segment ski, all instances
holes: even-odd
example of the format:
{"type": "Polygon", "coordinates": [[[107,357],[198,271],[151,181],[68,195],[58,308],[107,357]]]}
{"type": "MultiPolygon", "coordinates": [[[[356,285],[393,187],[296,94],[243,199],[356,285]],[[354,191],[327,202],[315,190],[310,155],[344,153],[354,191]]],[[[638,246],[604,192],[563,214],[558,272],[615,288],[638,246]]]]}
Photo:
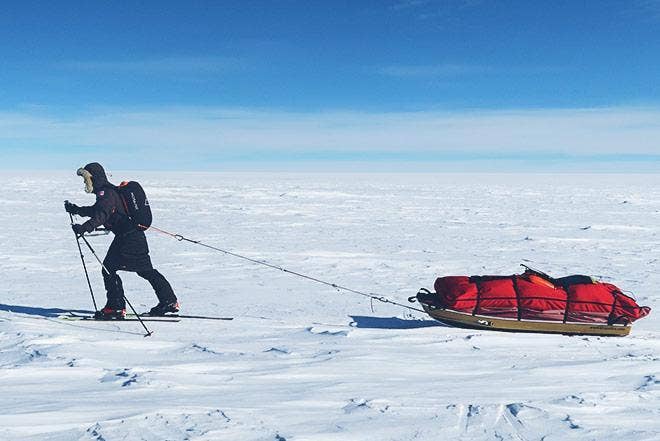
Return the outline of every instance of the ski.
{"type": "MultiPolygon", "coordinates": [[[[147,313],[142,313],[139,317],[148,318],[159,318],[157,317],[166,318],[189,319],[217,320],[229,321],[234,319],[234,317],[227,317],[209,316],[193,315],[171,314],[167,314],[163,316],[152,316],[147,313]]],[[[135,316],[132,314],[127,314],[127,317],[135,316]]]]}
{"type": "MultiPolygon", "coordinates": [[[[107,320],[95,319],[94,316],[72,315],[62,315],[57,318],[64,320],[75,321],[93,321],[109,323],[128,322],[139,322],[140,320],[136,317],[127,317],[123,319],[115,319],[107,320]]],[[[142,318],[142,321],[159,322],[180,322],[180,319],[174,318],[159,318],[152,317],[148,318],[142,318]]]]}

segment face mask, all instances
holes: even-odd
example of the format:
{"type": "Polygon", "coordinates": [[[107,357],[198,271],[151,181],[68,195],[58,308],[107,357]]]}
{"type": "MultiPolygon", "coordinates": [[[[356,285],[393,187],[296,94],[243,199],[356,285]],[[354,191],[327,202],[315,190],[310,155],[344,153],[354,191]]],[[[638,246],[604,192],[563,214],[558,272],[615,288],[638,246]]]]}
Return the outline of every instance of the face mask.
{"type": "Polygon", "coordinates": [[[77,175],[83,177],[85,185],[85,192],[88,193],[92,193],[93,191],[93,187],[92,176],[90,172],[83,168],[79,168],[77,171],[77,175]]]}

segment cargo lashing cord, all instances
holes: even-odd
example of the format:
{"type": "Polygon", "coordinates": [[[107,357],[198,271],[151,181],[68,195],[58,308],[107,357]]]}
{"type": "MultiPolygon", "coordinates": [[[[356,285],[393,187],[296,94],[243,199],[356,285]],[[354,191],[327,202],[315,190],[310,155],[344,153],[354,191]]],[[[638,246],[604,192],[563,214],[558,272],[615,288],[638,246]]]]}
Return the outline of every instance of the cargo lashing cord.
{"type": "MultiPolygon", "coordinates": [[[[390,304],[400,307],[419,312],[426,313],[424,310],[391,300],[383,296],[363,292],[339,285],[335,283],[329,282],[276,265],[260,260],[255,259],[226,250],[206,244],[198,240],[194,240],[186,237],[180,234],[174,233],[152,226],[148,228],[174,238],[180,242],[186,241],[224,254],[277,270],[331,287],[340,290],[363,296],[369,298],[371,302],[372,312],[373,310],[373,300],[378,301],[383,303],[390,304]]],[[[147,227],[140,225],[143,229],[147,230],[147,227]]]]}

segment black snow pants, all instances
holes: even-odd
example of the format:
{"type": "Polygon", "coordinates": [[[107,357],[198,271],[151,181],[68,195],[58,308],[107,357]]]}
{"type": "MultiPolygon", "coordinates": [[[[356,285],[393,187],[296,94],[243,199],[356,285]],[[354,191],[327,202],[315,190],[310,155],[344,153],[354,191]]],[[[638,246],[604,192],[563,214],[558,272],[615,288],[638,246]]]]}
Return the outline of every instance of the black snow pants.
{"type": "Polygon", "coordinates": [[[103,262],[108,272],[102,270],[107,296],[107,302],[106,306],[115,309],[125,309],[125,303],[123,286],[117,271],[123,271],[134,272],[149,282],[153,288],[159,301],[167,303],[178,301],[170,284],[160,272],[153,268],[150,257],[145,233],[140,230],[134,230],[127,233],[116,235],[103,262]]]}

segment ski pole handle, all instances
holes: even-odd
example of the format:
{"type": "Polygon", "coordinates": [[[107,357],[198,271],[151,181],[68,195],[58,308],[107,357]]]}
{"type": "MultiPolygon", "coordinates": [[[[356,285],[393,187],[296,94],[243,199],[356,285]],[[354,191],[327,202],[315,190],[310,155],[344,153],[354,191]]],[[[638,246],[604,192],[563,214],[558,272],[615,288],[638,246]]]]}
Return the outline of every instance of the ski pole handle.
{"type": "Polygon", "coordinates": [[[77,205],[70,203],[67,199],[66,201],[65,199],[64,204],[65,211],[71,214],[79,214],[79,208],[77,205]]]}

